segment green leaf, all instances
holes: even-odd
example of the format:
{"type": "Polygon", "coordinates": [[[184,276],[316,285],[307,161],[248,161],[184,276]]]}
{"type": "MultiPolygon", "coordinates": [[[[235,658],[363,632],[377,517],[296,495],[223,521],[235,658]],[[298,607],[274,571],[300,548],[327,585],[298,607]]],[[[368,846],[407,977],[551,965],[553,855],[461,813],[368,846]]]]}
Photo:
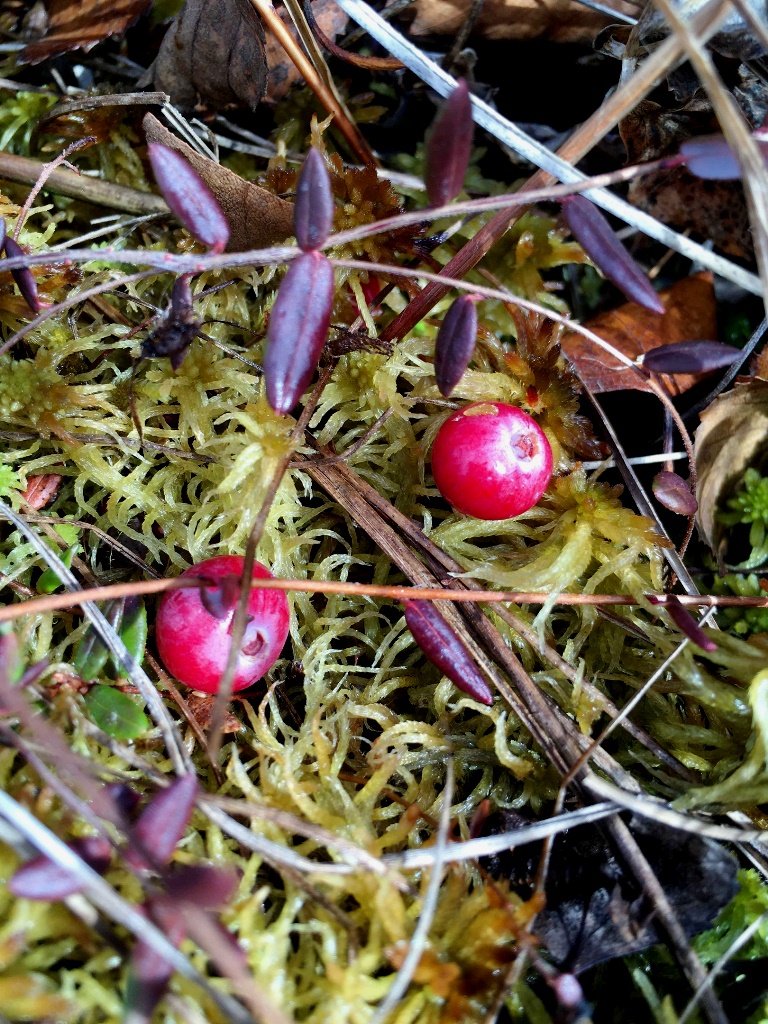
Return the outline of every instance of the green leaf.
{"type": "MultiPolygon", "coordinates": [[[[97,678],[106,663],[110,653],[109,649],[95,629],[91,627],[85,634],[79,643],[73,661],[73,667],[77,675],[82,679],[88,681],[97,678]]],[[[123,612],[123,602],[119,598],[105,603],[103,610],[106,619],[116,631],[120,630],[123,612]]]]}
{"type": "Polygon", "coordinates": [[[133,739],[148,731],[149,723],[144,712],[133,697],[114,687],[103,685],[95,685],[85,697],[86,708],[94,723],[106,733],[116,739],[133,739]]]}
{"type": "MultiPolygon", "coordinates": [[[[51,594],[57,590],[62,584],[57,574],[53,569],[49,568],[44,571],[40,577],[37,584],[37,592],[43,594],[51,594]]],[[[61,560],[68,569],[71,566],[72,560],[76,552],[78,545],[74,545],[66,550],[61,556],[61,560]]]]}
{"type": "MultiPolygon", "coordinates": [[[[119,629],[119,634],[128,651],[138,665],[141,665],[144,657],[148,630],[146,609],[142,598],[135,596],[128,596],[123,602],[122,625],[119,629]]],[[[118,675],[128,670],[112,656],[107,670],[109,675],[118,675]]]]}

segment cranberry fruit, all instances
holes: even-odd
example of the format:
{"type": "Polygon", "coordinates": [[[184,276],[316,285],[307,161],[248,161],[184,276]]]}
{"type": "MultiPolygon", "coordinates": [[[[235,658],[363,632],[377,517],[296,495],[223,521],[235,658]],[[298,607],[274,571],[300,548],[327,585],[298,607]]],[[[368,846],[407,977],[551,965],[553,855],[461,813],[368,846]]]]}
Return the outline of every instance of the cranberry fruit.
{"type": "Polygon", "coordinates": [[[432,451],[432,468],[435,482],[442,495],[460,512],[485,520],[500,520],[518,516],[535,505],[546,489],[552,475],[553,459],[549,442],[538,424],[519,408],[499,402],[483,402],[470,405],[452,414],[439,430],[432,451]]]}
{"type": "MultiPolygon", "coordinates": [[[[234,592],[229,607],[222,609],[222,617],[217,617],[203,606],[200,589],[173,590],[164,594],[159,607],[156,622],[156,641],[161,658],[167,670],[178,680],[191,688],[209,693],[216,693],[229,656],[231,630],[237,598],[234,592]]],[[[252,589],[248,605],[249,616],[233,682],[233,692],[243,689],[262,677],[279,657],[289,632],[289,606],[285,593],[277,590],[252,589]]],[[[183,577],[201,576],[213,579],[242,574],[244,559],[239,556],[220,556],[209,559],[191,567],[182,573],[183,577]]],[[[255,562],[252,574],[254,578],[264,578],[272,576],[264,566],[255,562]]]]}

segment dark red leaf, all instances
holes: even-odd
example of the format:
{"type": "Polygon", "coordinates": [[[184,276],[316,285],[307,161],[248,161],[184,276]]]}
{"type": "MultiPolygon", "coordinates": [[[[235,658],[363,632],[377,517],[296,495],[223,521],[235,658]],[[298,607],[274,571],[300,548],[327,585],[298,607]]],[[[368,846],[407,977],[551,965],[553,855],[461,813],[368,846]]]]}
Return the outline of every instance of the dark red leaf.
{"type": "Polygon", "coordinates": [[[206,586],[199,591],[200,602],[208,613],[221,620],[226,619],[238,598],[240,590],[240,577],[234,574],[229,574],[216,579],[206,580],[206,586]]]}
{"type": "MultiPolygon", "coordinates": [[[[124,1020],[136,1024],[149,1021],[157,1004],[163,996],[175,969],[148,944],[139,938],[132,952],[125,1001],[124,1020]]],[[[186,925],[182,911],[170,900],[160,897],[147,902],[146,907],[150,916],[171,943],[178,948],[186,936],[186,925]]]]}
{"type": "Polygon", "coordinates": [[[6,218],[0,217],[0,248],[4,248],[5,241],[7,233],[7,227],[5,219],[6,218]]]}
{"type": "Polygon", "coordinates": [[[175,781],[168,787],[155,795],[140,816],[132,833],[134,844],[126,852],[126,859],[134,868],[147,870],[168,863],[191,818],[198,792],[197,777],[192,773],[188,773],[175,781]]]}
{"type": "Polygon", "coordinates": [[[469,652],[453,630],[431,602],[426,600],[412,600],[404,602],[406,622],[415,640],[430,660],[461,690],[480,702],[489,705],[493,703],[493,694],[469,652]]]}
{"type": "Polygon", "coordinates": [[[445,315],[439,330],[435,347],[434,371],[438,387],[442,395],[449,397],[463,375],[468,366],[475,348],[478,321],[474,297],[467,295],[462,295],[453,302],[445,315]]]}
{"type": "Polygon", "coordinates": [[[665,312],[663,304],[642,269],[635,261],[611,227],[608,221],[592,202],[581,195],[567,197],[562,201],[564,217],[574,237],[599,269],[626,297],[647,309],[660,314],[665,312]]]}
{"type": "Polygon", "coordinates": [[[697,177],[705,179],[736,180],[741,177],[741,169],[728,144],[722,135],[713,135],[686,140],[680,147],[680,153],[685,159],[685,164],[688,170],[697,177]]]}
{"type": "Polygon", "coordinates": [[[717,650],[717,644],[707,636],[701,628],[674,595],[668,595],[662,599],[650,595],[649,600],[652,604],[663,605],[669,613],[671,619],[678,628],[690,641],[703,650],[712,652],[717,650]]]}
{"type": "Polygon", "coordinates": [[[225,216],[215,196],[199,175],[181,155],[163,144],[150,142],[147,147],[154,175],[160,189],[171,210],[186,229],[213,252],[222,252],[228,243],[230,230],[225,216]]]}
{"type": "Polygon", "coordinates": [[[141,801],[141,794],[130,787],[122,783],[112,783],[106,786],[107,793],[114,804],[117,811],[125,817],[130,818],[136,811],[141,801]]]}
{"type": "Polygon", "coordinates": [[[311,147],[305,160],[297,186],[294,210],[294,230],[299,247],[307,253],[322,248],[333,226],[334,204],[330,179],[325,163],[320,153],[311,147]]]}
{"type": "MultiPolygon", "coordinates": [[[[51,902],[63,899],[82,890],[83,884],[78,876],[45,856],[41,855],[28,861],[18,869],[8,883],[8,889],[15,897],[51,902]]],[[[108,841],[102,837],[83,837],[67,844],[83,861],[100,874],[107,870],[111,859],[111,847],[108,841]]]]}
{"type": "Polygon", "coordinates": [[[426,183],[429,200],[433,206],[441,206],[455,198],[462,189],[470,157],[473,138],[472,107],[468,85],[464,79],[460,79],[435,120],[429,133],[426,150],[426,183]]]}
{"type": "Polygon", "coordinates": [[[676,473],[667,471],[660,471],[653,480],[652,489],[657,499],[663,506],[680,515],[691,516],[695,514],[698,507],[696,499],[692,492],[688,483],[676,473]]]}
{"type": "MultiPolygon", "coordinates": [[[[19,267],[11,270],[11,274],[22,296],[30,308],[36,313],[40,312],[41,306],[38,294],[37,284],[33,274],[29,267],[19,267]]],[[[6,255],[10,258],[22,257],[26,255],[23,250],[12,237],[6,236],[3,243],[6,255]]]]}
{"type": "Polygon", "coordinates": [[[308,386],[318,362],[326,340],[333,305],[334,285],[333,269],[329,261],[319,252],[303,253],[293,262],[280,286],[276,300],[270,314],[264,369],[267,399],[273,410],[280,414],[287,414],[296,404],[308,386]]]}
{"type": "Polygon", "coordinates": [[[683,341],[661,346],[645,353],[640,359],[644,368],[654,373],[673,374],[687,374],[711,372],[728,367],[733,364],[740,354],[739,350],[723,343],[712,341],[683,341]]]}
{"type": "Polygon", "coordinates": [[[191,903],[204,910],[215,910],[228,902],[237,887],[238,877],[234,870],[203,865],[184,865],[166,879],[166,892],[174,899],[191,903]]]}

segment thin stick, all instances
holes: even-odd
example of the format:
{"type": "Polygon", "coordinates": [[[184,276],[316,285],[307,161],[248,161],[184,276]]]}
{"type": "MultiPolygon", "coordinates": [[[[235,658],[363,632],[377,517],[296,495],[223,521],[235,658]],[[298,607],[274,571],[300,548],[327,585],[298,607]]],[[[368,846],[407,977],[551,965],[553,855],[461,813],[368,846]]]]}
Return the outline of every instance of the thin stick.
{"type": "Polygon", "coordinates": [[[37,179],[33,187],[30,191],[18,216],[13,235],[13,240],[18,241],[20,233],[34,201],[56,168],[61,164],[65,162],[70,154],[97,141],[94,136],[87,136],[71,143],[56,157],[51,161],[40,165],[40,171],[37,179]]]}

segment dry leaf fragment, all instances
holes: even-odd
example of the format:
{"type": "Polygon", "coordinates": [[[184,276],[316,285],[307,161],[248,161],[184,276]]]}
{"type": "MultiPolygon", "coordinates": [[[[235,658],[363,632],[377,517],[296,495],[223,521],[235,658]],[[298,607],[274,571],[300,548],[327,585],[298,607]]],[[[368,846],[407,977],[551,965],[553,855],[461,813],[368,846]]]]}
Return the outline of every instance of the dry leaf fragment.
{"type": "Polygon", "coordinates": [[[701,416],[701,424],[695,435],[695,462],[698,481],[697,497],[699,507],[697,522],[702,537],[716,553],[723,527],[716,519],[716,514],[735,487],[741,480],[744,472],[768,446],[768,382],[752,378],[717,398],[701,416]]]}
{"type": "MultiPolygon", "coordinates": [[[[269,104],[275,104],[285,96],[293,84],[303,80],[301,75],[281,44],[271,32],[267,35],[265,54],[267,65],[267,86],[264,101],[269,104]]],[[[313,0],[311,5],[315,20],[325,35],[333,41],[344,31],[348,21],[347,14],[332,0],[313,0]]],[[[287,9],[281,6],[277,12],[298,43],[298,34],[287,9]]]]}
{"type": "Polygon", "coordinates": [[[252,183],[197,152],[170,132],[152,114],[146,114],[143,123],[147,141],[161,143],[185,157],[211,190],[218,201],[230,226],[230,236],[227,251],[243,251],[266,247],[282,241],[293,234],[293,205],[252,183]]]}
{"type": "Polygon", "coordinates": [[[58,491],[62,477],[56,474],[46,474],[42,475],[33,475],[27,478],[27,485],[22,497],[33,510],[37,511],[43,508],[54,500],[58,491]]]}
{"type": "MultiPolygon", "coordinates": [[[[682,280],[659,294],[667,311],[662,315],[653,313],[634,303],[627,303],[614,310],[598,315],[585,325],[632,360],[658,346],[685,341],[713,340],[717,336],[716,310],[712,275],[706,271],[682,280]]],[[[641,377],[576,332],[566,334],[562,340],[562,349],[576,367],[581,378],[590,389],[597,393],[626,389],[651,391],[641,377]]],[[[673,395],[683,393],[701,378],[697,375],[677,375],[663,378],[673,395]]]]}
{"type": "MultiPolygon", "coordinates": [[[[562,43],[589,42],[611,19],[572,0],[485,0],[475,31],[477,35],[490,39],[530,39],[543,37],[562,43]]],[[[416,18],[411,28],[412,35],[456,34],[470,14],[473,0],[415,0],[416,18]]],[[[624,0],[614,0],[611,5],[617,12],[635,16],[635,7],[624,0]]]]}
{"type": "Polygon", "coordinates": [[[124,33],[151,5],[152,0],[48,0],[48,31],[42,39],[29,43],[21,54],[21,60],[26,63],[35,64],[55,55],[77,49],[89,49],[111,35],[124,33]]]}
{"type": "Polygon", "coordinates": [[[182,10],[165,35],[157,57],[142,84],[152,80],[154,87],[169,94],[173,103],[182,109],[193,109],[200,101],[214,109],[244,104],[254,110],[264,96],[267,76],[264,30],[258,15],[246,0],[187,0],[182,10]]]}

